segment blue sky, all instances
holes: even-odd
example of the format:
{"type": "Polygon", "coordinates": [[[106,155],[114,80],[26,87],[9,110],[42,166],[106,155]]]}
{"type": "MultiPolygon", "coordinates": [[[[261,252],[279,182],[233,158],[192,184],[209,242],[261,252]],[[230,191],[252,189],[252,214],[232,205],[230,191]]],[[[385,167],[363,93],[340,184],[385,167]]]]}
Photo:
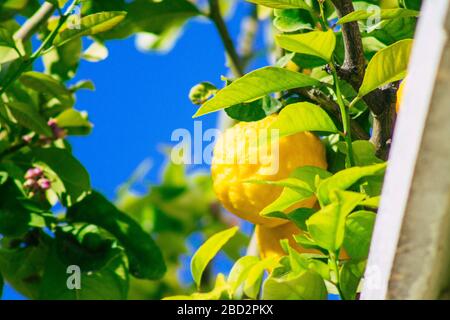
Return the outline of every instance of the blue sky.
{"type": "MultiPolygon", "coordinates": [[[[90,173],[93,187],[113,199],[118,186],[125,181],[142,161],[151,158],[153,165],[148,177],[150,182],[157,182],[164,158],[159,147],[170,143],[172,131],[177,128],[193,129],[192,116],[197,108],[188,100],[188,94],[191,87],[202,81],[210,81],[221,87],[220,76],[228,73],[222,44],[213,25],[205,21],[194,20],[188,23],[184,33],[173,50],[167,54],[143,53],[136,50],[133,39],[108,42],[109,54],[108,60],[98,63],[81,62],[76,80],[92,79],[96,86],[96,92],[79,91],[76,107],[80,110],[86,110],[95,126],[91,136],[71,139],[75,155],[85,166],[90,173]]],[[[249,5],[241,4],[228,24],[232,34],[237,35],[242,17],[249,9],[249,5]]],[[[217,113],[201,117],[204,130],[215,127],[217,119],[217,113]]],[[[6,285],[3,299],[17,299],[21,297],[6,285]]],[[[260,66],[266,63],[261,59],[255,63],[260,66]]],[[[259,45],[262,43],[260,34],[259,45]]]]}

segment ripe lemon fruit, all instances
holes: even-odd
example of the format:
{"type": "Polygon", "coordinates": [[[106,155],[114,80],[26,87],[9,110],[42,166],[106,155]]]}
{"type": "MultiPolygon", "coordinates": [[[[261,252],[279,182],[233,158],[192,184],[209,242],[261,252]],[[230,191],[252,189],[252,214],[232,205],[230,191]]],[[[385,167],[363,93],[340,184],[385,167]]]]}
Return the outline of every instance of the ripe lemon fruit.
{"type": "Polygon", "coordinates": [[[280,257],[286,255],[286,253],[281,246],[280,241],[285,239],[289,241],[289,245],[294,249],[299,252],[304,253],[316,253],[317,251],[305,249],[298,245],[294,239],[294,235],[298,235],[302,233],[302,232],[296,225],[291,222],[275,227],[271,228],[260,225],[256,225],[255,230],[259,250],[261,258],[262,259],[273,257],[280,257]]]}
{"type": "MultiPolygon", "coordinates": [[[[265,133],[270,137],[269,126],[277,120],[278,115],[272,115],[262,120],[254,122],[242,122],[227,130],[221,135],[215,146],[211,169],[214,190],[219,200],[227,210],[243,219],[254,223],[272,227],[285,223],[283,219],[268,218],[260,216],[259,212],[278,198],[282,191],[282,187],[267,184],[249,183],[248,180],[259,180],[272,181],[287,178],[295,168],[306,166],[314,166],[326,169],[327,165],[325,148],[319,138],[307,131],[278,139],[272,143],[260,143],[259,137],[265,133]]],[[[301,207],[313,207],[316,201],[314,197],[293,206],[286,211],[301,207]]]]}
{"type": "Polygon", "coordinates": [[[396,110],[397,114],[400,110],[400,108],[403,101],[403,95],[404,89],[406,82],[407,81],[402,81],[397,92],[396,110]]]}

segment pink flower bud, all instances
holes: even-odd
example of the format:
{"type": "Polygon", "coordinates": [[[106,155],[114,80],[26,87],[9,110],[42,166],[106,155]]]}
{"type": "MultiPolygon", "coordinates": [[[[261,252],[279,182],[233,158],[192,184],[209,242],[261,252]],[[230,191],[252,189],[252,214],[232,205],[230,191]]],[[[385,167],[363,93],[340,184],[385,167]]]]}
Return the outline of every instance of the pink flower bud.
{"type": "Polygon", "coordinates": [[[40,168],[34,167],[36,168],[31,168],[28,170],[27,171],[25,175],[25,179],[35,179],[40,178],[43,174],[43,172],[41,168],[40,168]]]}
{"type": "Polygon", "coordinates": [[[29,180],[26,180],[23,186],[25,187],[23,188],[30,189],[34,189],[36,186],[36,181],[32,179],[27,179],[29,180]]]}
{"type": "Polygon", "coordinates": [[[49,180],[45,178],[42,178],[38,180],[37,183],[40,189],[45,191],[46,190],[50,189],[51,188],[51,184],[50,180],[49,180]]]}

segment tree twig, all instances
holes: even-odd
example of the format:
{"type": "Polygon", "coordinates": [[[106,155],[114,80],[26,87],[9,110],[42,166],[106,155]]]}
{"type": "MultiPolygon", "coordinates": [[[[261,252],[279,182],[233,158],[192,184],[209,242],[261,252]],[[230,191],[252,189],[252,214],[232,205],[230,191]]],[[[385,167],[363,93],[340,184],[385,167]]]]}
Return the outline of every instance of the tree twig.
{"type": "Polygon", "coordinates": [[[234,45],[224,20],[220,11],[218,0],[209,0],[209,4],[210,10],[209,16],[215,25],[219,33],[226,50],[231,66],[230,66],[235,76],[240,77],[244,75],[244,72],[241,60],[234,45]]]}
{"type": "MultiPolygon", "coordinates": [[[[339,77],[351,83],[355,87],[359,88],[364,77],[365,67],[365,60],[363,46],[359,28],[358,22],[354,21],[355,22],[346,23],[342,25],[342,32],[345,49],[345,56],[343,65],[338,70],[339,77]]],[[[352,0],[331,0],[335,7],[338,17],[340,18],[354,11],[352,0]]]]}
{"type": "MultiPolygon", "coordinates": [[[[373,117],[373,128],[371,142],[375,145],[377,154],[381,159],[387,159],[389,152],[390,143],[393,133],[396,115],[393,106],[395,102],[395,95],[393,98],[392,89],[388,87],[383,89],[377,89],[363,98],[370,110],[373,117]]],[[[357,22],[350,22],[342,25],[342,32],[344,41],[345,53],[345,57],[343,65],[337,69],[338,74],[340,78],[350,83],[355,90],[358,91],[364,78],[365,70],[365,60],[362,39],[357,22]]],[[[340,18],[354,11],[352,0],[331,0],[336,9],[338,17],[340,18]]]]}
{"type": "Polygon", "coordinates": [[[15,34],[13,39],[25,41],[29,39],[32,35],[36,33],[39,28],[51,17],[53,13],[56,9],[55,5],[48,2],[44,2],[41,7],[37,10],[31,18],[29,18],[15,34]]]}

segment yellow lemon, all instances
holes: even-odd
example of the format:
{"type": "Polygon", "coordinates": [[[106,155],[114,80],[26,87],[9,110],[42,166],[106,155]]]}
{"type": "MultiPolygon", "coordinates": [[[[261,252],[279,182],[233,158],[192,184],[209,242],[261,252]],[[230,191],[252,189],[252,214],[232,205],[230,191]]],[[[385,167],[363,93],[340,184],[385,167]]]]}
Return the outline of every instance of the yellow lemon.
{"type": "Polygon", "coordinates": [[[401,105],[403,101],[403,95],[404,89],[406,82],[404,79],[401,83],[397,92],[396,113],[397,111],[397,114],[400,110],[401,105]]]}
{"type": "Polygon", "coordinates": [[[256,225],[255,229],[260,255],[262,259],[273,257],[280,257],[286,255],[285,251],[281,247],[280,241],[285,239],[289,241],[289,245],[294,249],[299,252],[304,253],[317,253],[317,251],[305,249],[298,245],[294,239],[294,235],[298,235],[303,232],[298,228],[291,222],[287,223],[276,227],[271,228],[259,225],[256,225]]]}
{"type": "MultiPolygon", "coordinates": [[[[278,115],[272,115],[262,120],[254,122],[242,122],[225,131],[218,140],[214,150],[214,154],[211,168],[214,190],[219,200],[227,210],[241,218],[256,224],[261,224],[273,227],[287,222],[285,220],[261,217],[259,212],[278,198],[282,191],[282,187],[267,184],[249,183],[249,180],[258,180],[273,181],[287,178],[295,168],[306,166],[314,166],[326,169],[327,165],[325,149],[320,139],[313,134],[308,132],[299,133],[278,139],[272,143],[260,143],[260,137],[272,136],[269,127],[277,119],[278,115]]],[[[292,206],[289,210],[301,207],[311,207],[315,205],[316,199],[309,199],[292,206]]]]}

